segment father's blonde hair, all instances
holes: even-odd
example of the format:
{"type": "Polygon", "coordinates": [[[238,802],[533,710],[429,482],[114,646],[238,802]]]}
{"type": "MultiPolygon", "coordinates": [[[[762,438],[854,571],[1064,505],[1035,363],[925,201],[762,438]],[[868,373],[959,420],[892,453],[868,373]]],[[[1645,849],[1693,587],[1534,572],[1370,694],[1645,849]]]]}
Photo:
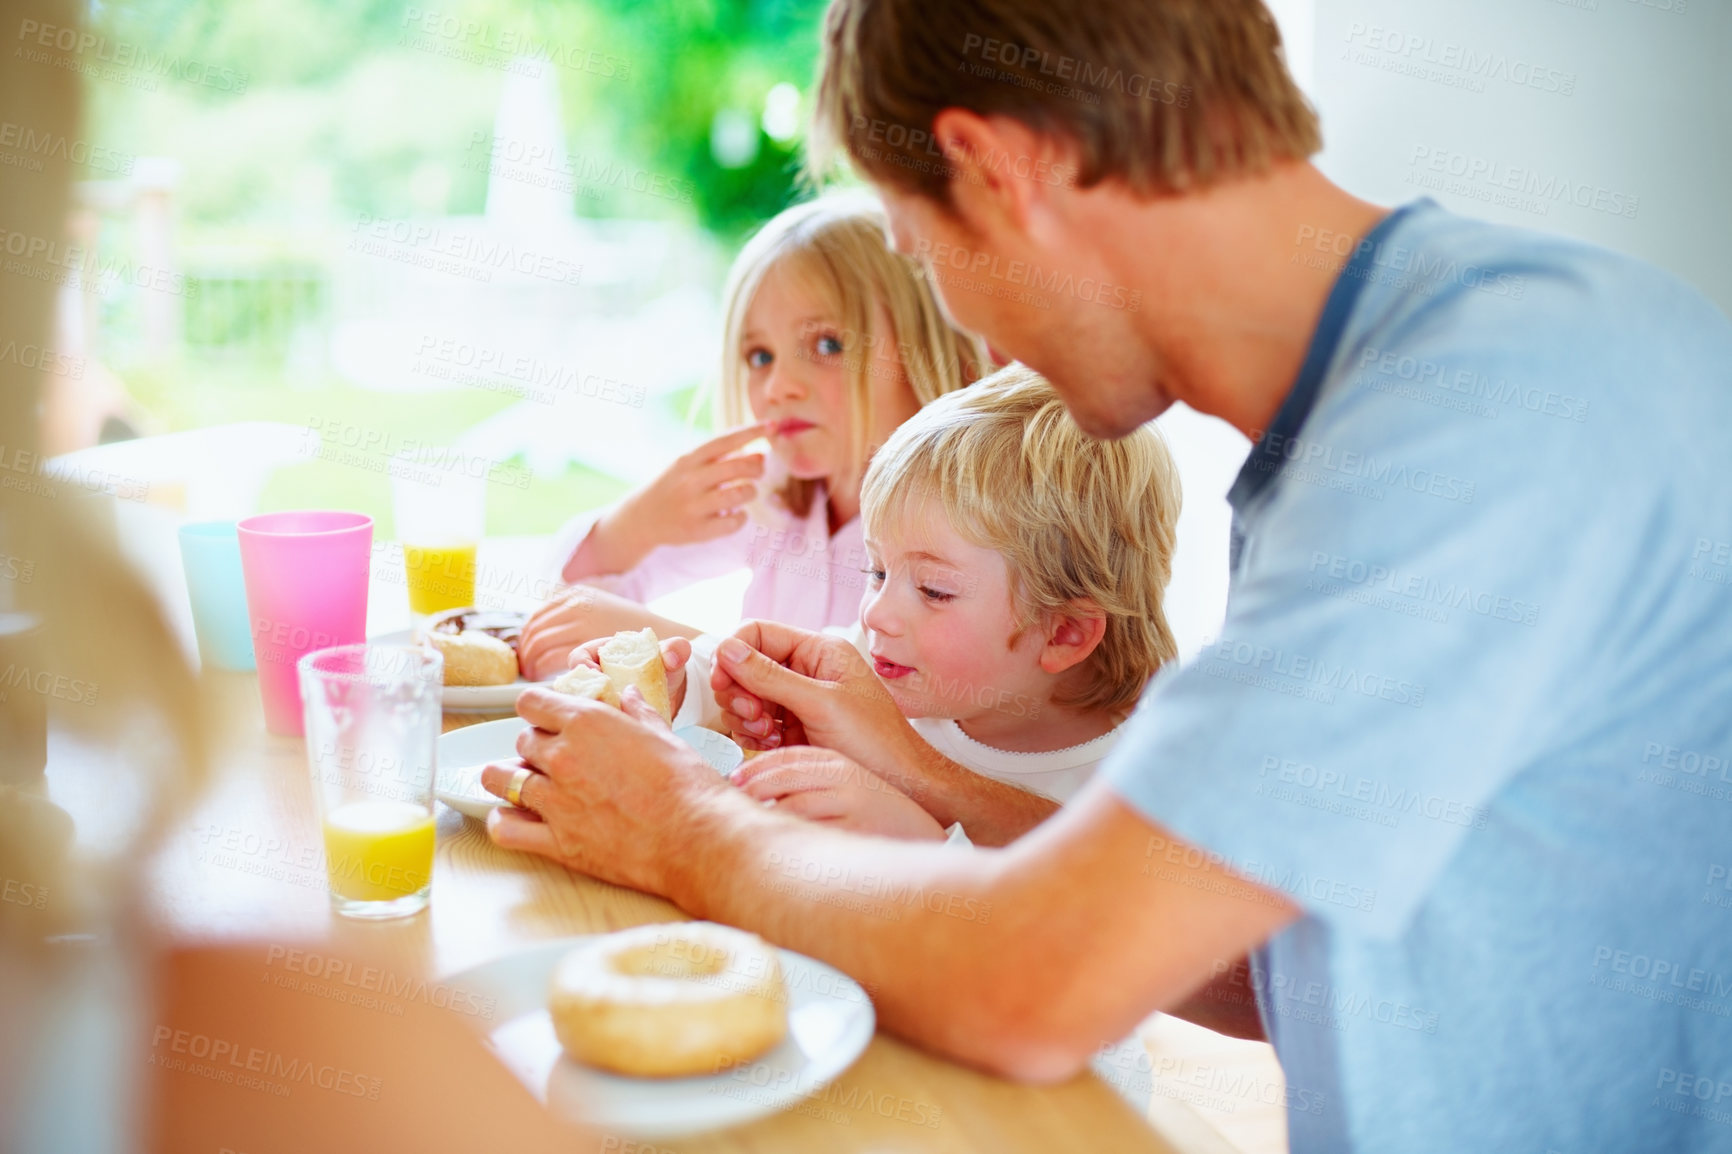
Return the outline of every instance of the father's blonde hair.
{"type": "Polygon", "coordinates": [[[1178,654],[1162,600],[1171,575],[1181,494],[1179,473],[1160,434],[1147,425],[1116,441],[1096,440],[1078,428],[1051,385],[1035,371],[1014,363],[959,393],[940,398],[898,428],[874,458],[863,485],[862,512],[870,536],[936,500],[957,535],[1006,558],[1020,632],[1049,614],[1068,612],[1079,599],[1092,600],[1106,615],[1106,634],[1084,666],[1088,675],[1062,705],[1117,711],[1133,705],[1150,675],[1178,654]]]}
{"type": "Polygon", "coordinates": [[[946,107],[1017,120],[1038,133],[1060,137],[1076,148],[1076,172],[1038,172],[1022,157],[973,157],[971,161],[1051,183],[1074,181],[1083,188],[1114,179],[1145,196],[1201,188],[1221,180],[1261,173],[1276,161],[1308,158],[1322,147],[1317,116],[1288,73],[1276,23],[1261,0],[1114,0],[1066,4],[1041,0],[833,0],[825,17],[823,51],[808,149],[808,172],[821,179],[841,149],[866,179],[950,206],[953,161],[932,137],[933,118],[946,107]]]}
{"type": "MultiPolygon", "coordinates": [[[[881,203],[867,192],[834,192],[783,210],[754,235],[736,258],[726,288],[720,400],[721,418],[728,428],[750,420],[742,342],[747,313],[766,276],[774,269],[787,268],[832,314],[842,331],[844,365],[848,369],[855,459],[864,464],[874,447],[866,443],[872,426],[870,377],[877,368],[876,350],[892,341],[916,399],[921,405],[972,382],[990,365],[982,341],[950,325],[918,263],[891,250],[887,222],[881,203]],[[888,317],[892,332],[880,332],[879,307],[888,317]]],[[[799,517],[807,514],[817,484],[790,478],[778,492],[784,505],[799,517]]]]}

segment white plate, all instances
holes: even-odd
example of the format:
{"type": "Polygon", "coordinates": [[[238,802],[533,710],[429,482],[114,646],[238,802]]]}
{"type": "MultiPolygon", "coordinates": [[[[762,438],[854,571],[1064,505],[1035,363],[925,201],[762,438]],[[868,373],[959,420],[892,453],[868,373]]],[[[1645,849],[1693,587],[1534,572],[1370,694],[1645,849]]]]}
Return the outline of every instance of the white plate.
{"type": "MultiPolygon", "coordinates": [[[[493,686],[444,686],[442,700],[444,710],[450,712],[496,712],[513,710],[518,696],[522,690],[534,684],[547,685],[552,679],[539,682],[531,682],[520,678],[515,683],[493,686]]],[[[386,645],[407,645],[415,643],[414,630],[400,630],[369,638],[368,643],[386,645]]]]}
{"type": "MultiPolygon", "coordinates": [[[[439,800],[468,817],[485,821],[489,812],[504,803],[480,787],[480,769],[488,762],[516,757],[516,736],[530,724],[519,718],[506,718],[453,730],[437,740],[437,777],[434,791],[439,800]]],[[[724,735],[696,726],[686,726],[674,731],[675,735],[694,747],[718,771],[727,775],[744,760],[740,747],[724,735]]]]}
{"type": "Polygon", "coordinates": [[[672,1079],[635,1078],[609,1074],[565,1059],[545,1007],[548,985],[558,959],[588,937],[574,937],[537,946],[446,977],[446,984],[497,999],[497,1012],[487,1036],[490,1047],[511,1072],[556,1115],[603,1130],[657,1140],[733,1126],[783,1110],[822,1088],[851,1065],[871,1041],[876,1015],[866,991],[839,970],[789,950],[777,950],[789,994],[789,1033],[782,1043],[758,1060],[717,1075],[672,1079]]]}

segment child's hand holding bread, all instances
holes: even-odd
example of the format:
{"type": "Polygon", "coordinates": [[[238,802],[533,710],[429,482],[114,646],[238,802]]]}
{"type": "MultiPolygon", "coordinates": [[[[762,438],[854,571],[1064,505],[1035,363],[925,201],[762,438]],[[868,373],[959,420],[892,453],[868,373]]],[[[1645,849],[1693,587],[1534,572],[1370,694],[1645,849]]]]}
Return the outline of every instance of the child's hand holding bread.
{"type": "Polygon", "coordinates": [[[589,641],[571,652],[571,669],[552,684],[552,689],[618,706],[625,687],[636,686],[647,702],[668,722],[683,704],[685,688],[684,668],[691,655],[691,642],[679,637],[659,642],[652,628],[628,631],[589,641]]]}

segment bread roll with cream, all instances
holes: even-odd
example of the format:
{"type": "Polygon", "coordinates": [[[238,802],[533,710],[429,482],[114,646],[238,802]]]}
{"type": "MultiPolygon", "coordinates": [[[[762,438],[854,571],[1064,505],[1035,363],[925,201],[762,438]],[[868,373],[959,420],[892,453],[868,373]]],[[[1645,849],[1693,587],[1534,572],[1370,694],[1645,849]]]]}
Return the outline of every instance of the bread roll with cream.
{"type": "Polygon", "coordinates": [[[492,636],[478,632],[449,633],[431,632],[426,635],[428,642],[444,656],[444,685],[469,687],[506,685],[518,680],[518,656],[510,645],[492,636]]]}
{"type": "Polygon", "coordinates": [[[640,631],[624,631],[617,633],[599,648],[600,667],[612,682],[618,698],[622,698],[626,687],[636,686],[647,702],[660,713],[664,720],[671,722],[673,716],[665,666],[662,659],[659,639],[653,630],[647,627],[640,631]]]}

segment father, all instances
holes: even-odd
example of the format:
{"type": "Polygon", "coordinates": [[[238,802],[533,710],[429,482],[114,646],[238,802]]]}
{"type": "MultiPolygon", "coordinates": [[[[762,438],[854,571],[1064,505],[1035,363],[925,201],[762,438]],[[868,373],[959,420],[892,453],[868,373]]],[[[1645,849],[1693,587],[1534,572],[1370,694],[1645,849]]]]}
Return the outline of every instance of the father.
{"type": "MultiPolygon", "coordinates": [[[[839,146],[886,199],[899,247],[925,261],[956,320],[1051,379],[1086,430],[1119,437],[1179,400],[1228,420],[1257,441],[1230,495],[1235,517],[1231,599],[1222,635],[1194,661],[1157,679],[1095,786],[1006,849],[971,852],[854,836],[756,805],[656,728],[591,703],[525,693],[526,809],[496,817],[493,836],[830,961],[872,985],[886,1026],[931,1048],[1021,1079],[1061,1079],[1155,1008],[1268,1032],[1289,1078],[1294,1150],[1723,1150],[1732,1097],[1732,490],[1713,431],[1732,429],[1732,325],[1694,291],[1652,267],[1586,245],[1461,219],[1424,200],[1391,213],[1345,194],[1310,165],[1319,131],[1281,63],[1275,26],[1257,0],[1161,0],[1052,7],[1049,0],[834,0],[813,131],[817,158],[839,146]]],[[[960,770],[909,744],[866,680],[839,676],[836,647],[813,636],[749,625],[721,654],[715,685],[748,731],[766,736],[772,702],[810,739],[937,800],[940,820],[998,821],[1009,836],[1042,816],[958,787],[960,770]]],[[[783,749],[771,759],[854,769],[838,755],[783,749]]]]}

